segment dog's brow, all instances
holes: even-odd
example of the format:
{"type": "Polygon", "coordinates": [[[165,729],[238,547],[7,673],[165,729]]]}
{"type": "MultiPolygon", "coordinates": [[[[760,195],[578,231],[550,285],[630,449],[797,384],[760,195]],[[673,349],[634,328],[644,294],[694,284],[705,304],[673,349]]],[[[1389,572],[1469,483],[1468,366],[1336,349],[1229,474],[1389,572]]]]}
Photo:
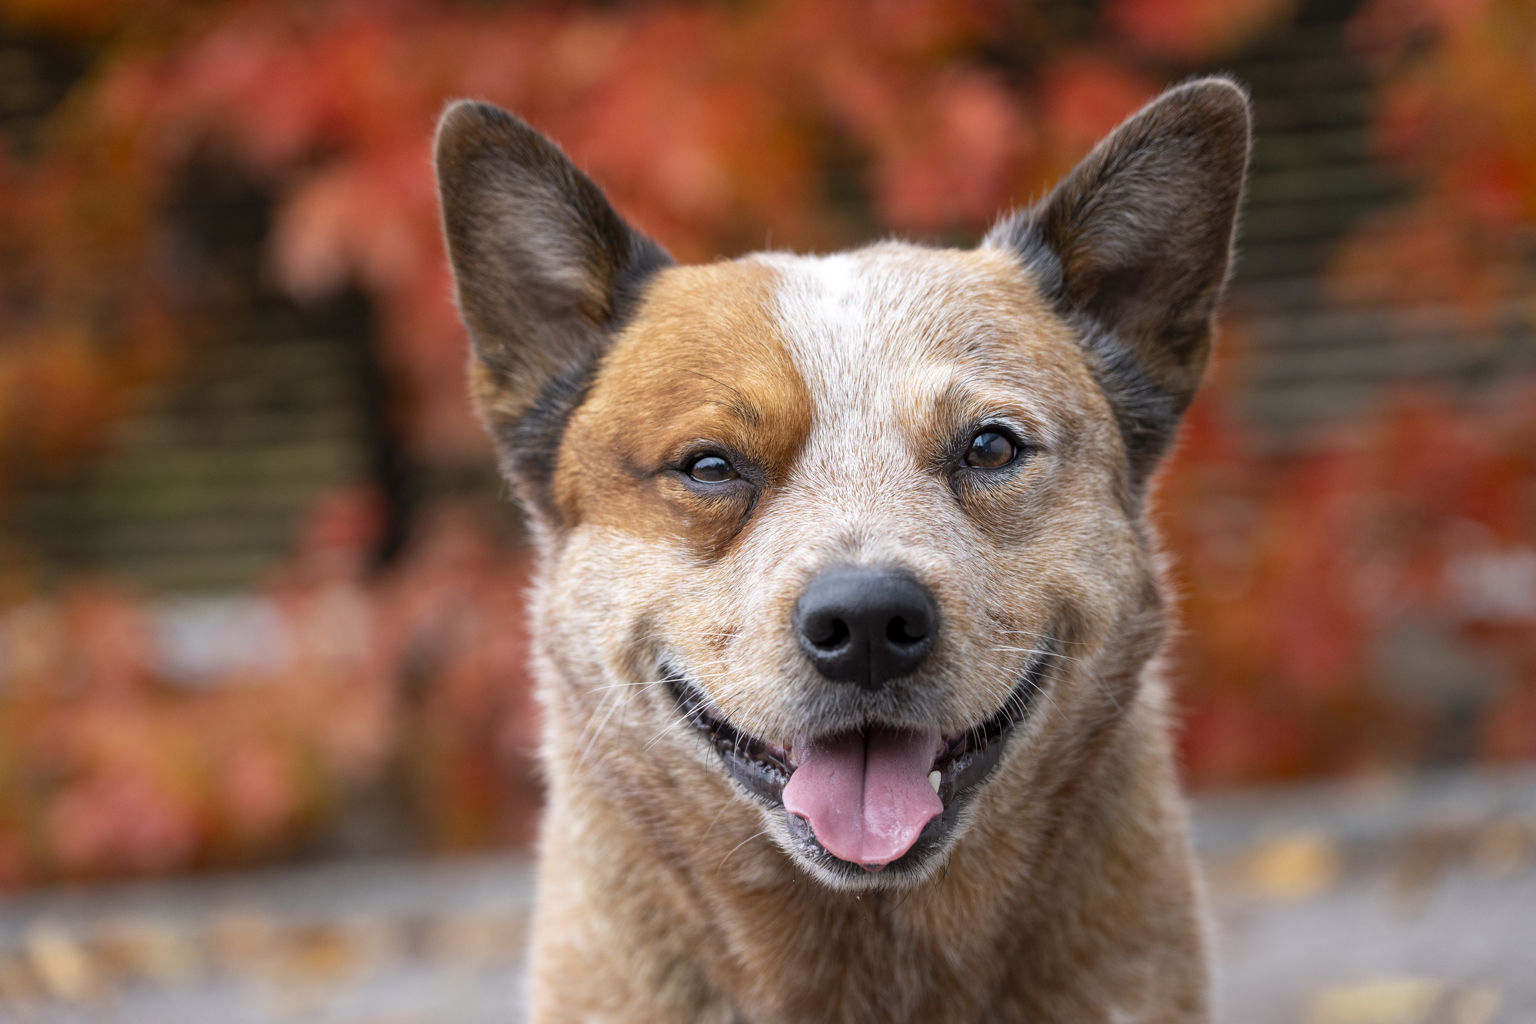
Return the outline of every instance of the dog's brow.
{"type": "Polygon", "coordinates": [[[714,406],[730,411],[749,426],[755,427],[761,425],[761,413],[738,388],[713,376],[691,368],[687,372],[713,383],[730,392],[735,398],[731,401],[724,401],[713,399],[706,399],[703,404],[714,406]]]}
{"type": "Polygon", "coordinates": [[[742,421],[748,426],[757,427],[761,425],[761,415],[757,409],[744,401],[723,401],[712,399],[705,399],[700,404],[726,410],[742,421]]]}
{"type": "Polygon", "coordinates": [[[981,387],[964,376],[955,376],[950,378],[936,395],[935,405],[957,423],[999,415],[1021,419],[1035,434],[1055,434],[1050,417],[1024,394],[1012,389],[1006,391],[981,387]]]}

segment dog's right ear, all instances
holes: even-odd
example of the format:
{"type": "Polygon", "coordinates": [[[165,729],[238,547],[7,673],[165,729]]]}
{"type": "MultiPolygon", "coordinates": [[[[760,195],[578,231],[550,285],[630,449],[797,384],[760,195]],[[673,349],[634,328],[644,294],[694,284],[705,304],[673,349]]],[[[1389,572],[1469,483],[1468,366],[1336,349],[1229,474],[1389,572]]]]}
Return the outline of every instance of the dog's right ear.
{"type": "Polygon", "coordinates": [[[474,345],[473,388],[477,408],[497,443],[506,473],[534,506],[553,513],[547,498],[560,431],[585,393],[602,353],[636,301],[648,276],[672,262],[659,246],[627,225],[596,186],[554,144],[518,118],[488,104],[460,100],[444,111],[436,136],[435,161],[446,245],[454,275],[460,313],[474,345]]]}

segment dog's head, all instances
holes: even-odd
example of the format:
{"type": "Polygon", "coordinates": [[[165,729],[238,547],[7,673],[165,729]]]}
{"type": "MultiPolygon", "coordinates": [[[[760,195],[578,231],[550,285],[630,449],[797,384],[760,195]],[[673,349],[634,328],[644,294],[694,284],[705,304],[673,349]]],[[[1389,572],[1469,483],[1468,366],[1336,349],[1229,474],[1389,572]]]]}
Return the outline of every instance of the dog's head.
{"type": "Polygon", "coordinates": [[[1147,477],[1168,445],[1207,362],[1213,311],[1225,281],[1249,145],[1247,100],[1232,83],[1214,78],[1174,88],[1119,128],[1042,202],[1001,222],[974,251],[939,250],[892,242],[824,258],[765,253],[703,266],[675,267],[659,247],[630,228],[555,146],[519,120],[484,104],[458,103],[443,116],[436,151],[446,233],[463,316],[472,338],[474,395],[541,548],[536,625],[552,728],[555,776],[583,761],[641,802],[650,787],[734,787],[757,802],[770,836],[826,882],[849,888],[925,877],[966,830],[994,775],[1065,764],[1135,700],[1141,669],[1161,639],[1157,575],[1141,512],[1147,477]]]}

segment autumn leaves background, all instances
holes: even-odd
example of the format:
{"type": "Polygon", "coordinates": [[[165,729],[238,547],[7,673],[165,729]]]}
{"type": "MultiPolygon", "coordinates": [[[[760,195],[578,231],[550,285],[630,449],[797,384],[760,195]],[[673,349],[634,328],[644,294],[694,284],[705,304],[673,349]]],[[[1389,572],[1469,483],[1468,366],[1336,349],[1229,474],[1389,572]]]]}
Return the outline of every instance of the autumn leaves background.
{"type": "MultiPolygon", "coordinates": [[[[1536,10],[1517,0],[1369,0],[1347,14],[1289,0],[1103,0],[1100,4],[846,0],[560,5],[426,0],[160,3],[0,0],[0,790],[0,888],[384,846],[449,848],[526,840],[538,805],[519,607],[524,562],[463,391],[464,342],[451,305],[428,164],[431,125],[446,99],[468,94],[517,110],[561,142],[630,219],[686,261],[769,246],[827,250],[890,233],[969,245],[998,212],[1035,197],[1105,131],[1168,82],[1198,71],[1236,69],[1276,38],[1326,41],[1333,73],[1351,78],[1337,127],[1282,132],[1255,82],[1262,175],[1265,138],[1360,148],[1346,173],[1372,176],[1385,198],[1320,230],[1307,267],[1237,280],[1214,387],[1198,401],[1161,488],[1161,523],[1176,564],[1185,626],[1173,651],[1184,715],[1183,762],[1194,786],[1536,757],[1536,319],[1530,275],[1536,204],[1536,10]],[[264,562],[230,570],[219,585],[176,585],[55,541],[73,494],[132,452],[145,423],[230,349],[280,343],[283,328],[250,327],[276,308],[363,369],[336,401],[363,437],[286,504],[261,505],[300,462],[207,445],[232,503],[205,558],[217,559],[252,518],[279,532],[264,562]],[[1383,363],[1430,318],[1463,350],[1292,429],[1254,412],[1255,360],[1297,303],[1367,325],[1383,363]],[[227,629],[229,656],[187,661],[186,622],[227,629]]],[[[175,505],[150,503],[112,516],[171,517],[175,505]]],[[[1256,211],[1250,236],[1281,237],[1256,211]]]]}

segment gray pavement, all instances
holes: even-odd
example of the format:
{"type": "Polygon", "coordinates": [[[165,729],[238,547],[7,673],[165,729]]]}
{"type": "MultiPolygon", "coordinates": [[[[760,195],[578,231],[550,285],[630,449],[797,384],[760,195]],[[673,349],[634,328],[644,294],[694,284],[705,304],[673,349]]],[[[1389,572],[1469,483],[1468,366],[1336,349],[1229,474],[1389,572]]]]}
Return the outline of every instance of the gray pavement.
{"type": "MultiPolygon", "coordinates": [[[[529,866],[512,855],[444,861],[333,864],[188,880],[29,893],[0,902],[0,1022],[47,1024],[333,1024],[516,1023],[530,890],[529,866]]],[[[1195,838],[1207,867],[1216,934],[1220,1021],[1243,1024],[1536,1024],[1536,770],[1460,773],[1406,782],[1252,791],[1198,801],[1195,838]]]]}

